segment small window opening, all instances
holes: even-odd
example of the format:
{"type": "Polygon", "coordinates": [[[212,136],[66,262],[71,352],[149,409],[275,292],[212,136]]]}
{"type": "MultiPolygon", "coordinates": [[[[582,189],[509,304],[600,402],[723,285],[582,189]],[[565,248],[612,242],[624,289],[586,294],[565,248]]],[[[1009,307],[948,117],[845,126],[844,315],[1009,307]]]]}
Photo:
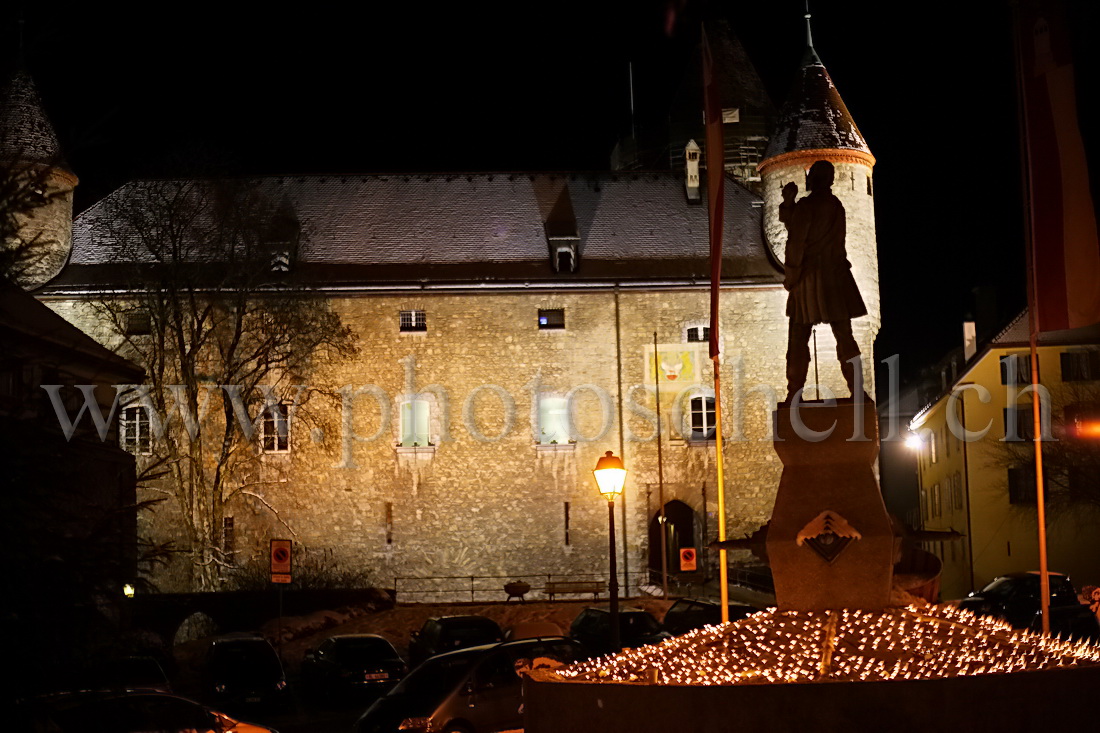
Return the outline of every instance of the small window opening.
{"type": "Polygon", "coordinates": [[[426,332],[426,315],[424,310],[404,310],[400,312],[400,318],[399,323],[401,332],[426,332]]]}
{"type": "Polygon", "coordinates": [[[564,309],[540,309],[538,312],[538,326],[540,330],[565,329],[564,314],[564,309]]]}

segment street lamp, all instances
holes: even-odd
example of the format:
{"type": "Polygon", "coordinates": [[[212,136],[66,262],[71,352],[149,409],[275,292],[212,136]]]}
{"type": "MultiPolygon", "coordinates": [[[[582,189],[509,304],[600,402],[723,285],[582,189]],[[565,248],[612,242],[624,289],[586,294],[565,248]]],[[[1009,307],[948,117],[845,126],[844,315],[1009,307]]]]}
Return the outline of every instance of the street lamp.
{"type": "Polygon", "coordinates": [[[620,639],[615,531],[614,506],[615,498],[622,492],[625,481],[626,472],[622,460],[608,450],[598,461],[593,473],[600,492],[608,500],[609,534],[610,575],[609,585],[611,646],[614,653],[620,652],[620,639]]]}

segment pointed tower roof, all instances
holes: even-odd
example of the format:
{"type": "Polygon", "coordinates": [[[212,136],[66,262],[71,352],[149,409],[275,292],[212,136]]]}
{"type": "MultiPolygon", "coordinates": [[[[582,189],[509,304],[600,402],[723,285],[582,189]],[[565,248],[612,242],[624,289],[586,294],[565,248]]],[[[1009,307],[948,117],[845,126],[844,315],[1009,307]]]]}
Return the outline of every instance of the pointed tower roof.
{"type": "Polygon", "coordinates": [[[813,46],[807,13],[807,48],[797,82],[791,94],[781,110],[778,122],[764,155],[765,161],[774,157],[803,150],[833,150],[856,151],[870,156],[870,150],[842,99],[825,67],[813,46]]]}
{"type": "Polygon", "coordinates": [[[20,69],[12,78],[0,96],[0,160],[13,161],[45,165],[70,170],[63,157],[56,133],[43,108],[36,86],[28,73],[20,69]]]}

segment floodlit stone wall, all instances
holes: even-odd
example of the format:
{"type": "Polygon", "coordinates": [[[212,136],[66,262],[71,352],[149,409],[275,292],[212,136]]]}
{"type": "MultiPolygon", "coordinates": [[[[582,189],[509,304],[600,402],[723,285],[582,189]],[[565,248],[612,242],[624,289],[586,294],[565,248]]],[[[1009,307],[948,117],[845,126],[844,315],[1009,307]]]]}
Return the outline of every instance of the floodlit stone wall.
{"type": "MultiPolygon", "coordinates": [[[[690,397],[712,394],[713,380],[706,343],[687,343],[687,328],[707,324],[707,290],[443,294],[334,296],[332,306],[358,335],[360,354],[333,368],[324,385],[331,396],[314,398],[293,425],[289,453],[262,455],[247,480],[249,487],[231,503],[237,559],[265,570],[270,538],[290,538],[315,557],[324,551],[331,566],[367,571],[376,584],[391,588],[398,577],[505,576],[498,581],[478,581],[477,600],[502,599],[505,579],[542,575],[607,577],[607,509],[590,472],[607,449],[621,455],[629,472],[624,497],[616,506],[620,572],[629,571],[631,593],[648,564],[648,526],[659,510],[655,407],[651,353],[656,332],[660,364],[665,501],[683,501],[694,511],[693,545],[700,549],[717,536],[715,442],[690,440],[690,397]],[[576,443],[541,444],[536,393],[571,399],[576,443]],[[429,445],[401,445],[401,404],[412,393],[429,403],[429,445]],[[400,311],[424,310],[426,332],[400,332],[400,311]],[[565,329],[542,330],[538,324],[539,309],[563,309],[565,329]]],[[[782,467],[771,444],[770,411],[785,392],[786,296],[780,287],[724,290],[722,304],[723,408],[728,536],[746,536],[768,519],[782,467]]],[[[398,581],[399,600],[469,599],[469,579],[429,582],[398,581]]],[[[142,520],[149,535],[182,543],[179,508],[170,500],[142,520]]],[[[821,381],[840,396],[847,393],[831,348],[821,339],[821,381]]],[[[85,305],[54,301],[51,306],[103,340],[107,338],[85,305]]],[[[186,560],[181,557],[153,578],[163,590],[186,590],[186,560]]],[[[871,331],[858,329],[862,348],[871,353],[871,331]]],[[[530,578],[537,591],[544,581],[530,578]]]]}

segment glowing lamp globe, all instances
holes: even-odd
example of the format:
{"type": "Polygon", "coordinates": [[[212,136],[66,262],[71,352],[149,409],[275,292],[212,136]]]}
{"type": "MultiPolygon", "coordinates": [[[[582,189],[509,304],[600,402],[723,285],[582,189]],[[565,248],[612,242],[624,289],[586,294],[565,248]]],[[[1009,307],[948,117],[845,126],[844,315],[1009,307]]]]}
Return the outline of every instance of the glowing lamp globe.
{"type": "Polygon", "coordinates": [[[596,467],[593,472],[600,492],[607,500],[612,500],[622,492],[625,481],[626,472],[622,460],[609,451],[598,460],[596,467]]]}

